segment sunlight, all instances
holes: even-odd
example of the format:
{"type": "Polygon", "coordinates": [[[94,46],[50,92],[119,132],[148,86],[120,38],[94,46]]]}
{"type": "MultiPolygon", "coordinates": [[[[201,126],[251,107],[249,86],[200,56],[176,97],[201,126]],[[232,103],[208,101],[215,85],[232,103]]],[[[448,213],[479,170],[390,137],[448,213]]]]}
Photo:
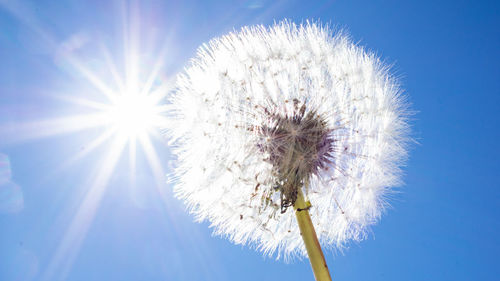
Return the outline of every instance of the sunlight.
{"type": "Polygon", "coordinates": [[[97,171],[96,175],[90,180],[89,187],[84,198],[72,220],[55,253],[43,276],[43,280],[53,280],[58,273],[63,276],[67,274],[71,267],[72,262],[76,257],[80,247],[87,233],[96,213],[109,181],[121,155],[126,143],[123,140],[115,139],[108,154],[101,158],[103,162],[97,171]]]}
{"type": "MultiPolygon", "coordinates": [[[[97,52],[79,52],[84,46],[66,48],[68,41],[78,41],[80,34],[75,34],[62,42],[51,37],[49,33],[36,25],[37,30],[54,48],[58,60],[69,66],[65,69],[78,78],[56,98],[70,103],[71,113],[56,117],[19,121],[0,125],[0,132],[6,132],[0,143],[14,143],[64,135],[81,133],[80,138],[87,140],[80,150],[71,155],[50,173],[54,177],[84,158],[94,157],[99,150],[106,151],[96,157],[93,168],[87,171],[87,180],[82,184],[85,194],[76,205],[66,206],[67,210],[62,215],[68,224],[66,230],[61,233],[61,239],[46,269],[43,273],[42,280],[62,280],[66,278],[94,219],[107,189],[120,162],[129,160],[129,168],[130,184],[135,185],[137,177],[138,167],[137,161],[144,158],[148,163],[157,188],[158,196],[165,200],[165,194],[161,187],[165,182],[165,171],[152,140],[161,136],[160,130],[167,121],[165,114],[165,99],[170,87],[171,79],[163,77],[169,44],[164,45],[148,59],[141,48],[146,48],[150,53],[153,46],[141,45],[144,41],[139,38],[138,14],[137,7],[124,7],[123,49],[110,42],[99,42],[97,52]]],[[[18,16],[22,18],[23,14],[19,12],[18,16]]]]}
{"type": "MultiPolygon", "coordinates": [[[[149,74],[145,78],[140,75],[145,69],[139,67],[137,60],[138,54],[130,49],[124,54],[126,63],[125,75],[120,76],[108,52],[104,48],[106,66],[114,78],[107,81],[97,73],[91,71],[82,60],[71,54],[67,54],[66,58],[88,83],[93,86],[99,95],[95,98],[78,96],[67,96],[62,98],[90,111],[90,113],[74,117],[68,116],[60,118],[66,126],[56,130],[51,127],[52,120],[46,121],[47,132],[41,132],[37,128],[38,134],[31,136],[36,138],[40,135],[48,136],[100,127],[103,131],[87,144],[83,150],[64,162],[57,172],[61,172],[75,162],[101,147],[105,146],[108,153],[101,156],[95,169],[91,174],[95,174],[85,196],[77,208],[48,268],[44,273],[44,280],[51,280],[56,276],[65,277],[71,268],[74,260],[78,254],[81,245],[96,214],[112,175],[115,171],[117,165],[128,145],[129,176],[131,184],[135,184],[136,178],[136,164],[138,151],[144,151],[155,181],[159,187],[164,181],[164,170],[150,138],[160,136],[159,129],[163,127],[166,121],[164,101],[169,87],[169,80],[154,84],[159,81],[159,70],[163,64],[152,67],[149,74]]],[[[158,188],[159,196],[165,197],[158,188]]]]}
{"type": "Polygon", "coordinates": [[[139,93],[125,93],[117,98],[107,111],[107,114],[109,125],[117,129],[118,134],[129,139],[146,134],[156,126],[161,124],[161,120],[160,109],[151,96],[138,94],[139,93]]]}

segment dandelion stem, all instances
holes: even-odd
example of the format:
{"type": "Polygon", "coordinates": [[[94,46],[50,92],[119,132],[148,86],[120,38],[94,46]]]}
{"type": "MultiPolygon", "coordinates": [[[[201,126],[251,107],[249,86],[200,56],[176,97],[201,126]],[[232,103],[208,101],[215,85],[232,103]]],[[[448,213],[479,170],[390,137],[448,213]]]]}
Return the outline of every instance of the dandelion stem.
{"type": "Polygon", "coordinates": [[[316,281],[330,281],[332,280],[320,245],[313,225],[308,210],[310,205],[305,202],[303,195],[299,187],[296,201],[295,201],[294,207],[296,216],[300,230],[307,252],[316,281]]]}

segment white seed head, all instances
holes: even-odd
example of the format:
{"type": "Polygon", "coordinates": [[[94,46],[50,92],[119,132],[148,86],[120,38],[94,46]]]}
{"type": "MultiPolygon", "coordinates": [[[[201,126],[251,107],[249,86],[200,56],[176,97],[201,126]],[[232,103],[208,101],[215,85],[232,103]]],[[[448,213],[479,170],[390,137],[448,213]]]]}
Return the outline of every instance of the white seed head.
{"type": "Polygon", "coordinates": [[[327,28],[314,23],[298,25],[285,21],[268,28],[261,26],[248,27],[213,40],[202,46],[188,67],[178,76],[176,89],[171,96],[169,106],[172,123],[165,129],[174,146],[174,152],[178,159],[175,187],[176,196],[183,200],[198,220],[209,220],[216,234],[224,235],[237,244],[252,244],[267,254],[287,257],[306,254],[292,207],[297,197],[299,187],[313,206],[309,209],[320,243],[325,247],[341,248],[350,240],[364,239],[369,227],[378,220],[386,204],[384,200],[391,187],[399,184],[401,161],[405,159],[408,130],[406,107],[398,84],[375,55],[354,44],[340,32],[334,34],[327,28]]]}

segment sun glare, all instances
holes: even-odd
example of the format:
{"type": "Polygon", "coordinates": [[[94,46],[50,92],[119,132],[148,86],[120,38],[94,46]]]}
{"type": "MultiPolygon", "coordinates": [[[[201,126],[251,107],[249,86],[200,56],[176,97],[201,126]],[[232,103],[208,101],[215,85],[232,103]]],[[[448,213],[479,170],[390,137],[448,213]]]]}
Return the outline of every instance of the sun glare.
{"type": "Polygon", "coordinates": [[[161,123],[161,118],[160,112],[161,108],[157,105],[156,101],[151,96],[133,92],[131,93],[125,93],[117,97],[117,99],[109,108],[106,115],[108,119],[109,125],[116,129],[117,133],[121,136],[128,138],[134,138],[140,135],[145,135],[161,123]]]}
{"type": "MultiPolygon", "coordinates": [[[[97,91],[100,95],[106,97],[105,102],[98,98],[93,100],[88,97],[81,97],[70,96],[67,100],[92,110],[92,113],[75,116],[68,116],[57,119],[59,130],[40,134],[46,136],[81,131],[92,128],[102,128],[102,133],[86,145],[86,149],[76,154],[61,165],[61,170],[65,168],[94,151],[99,147],[106,146],[106,153],[100,156],[94,177],[81,204],[78,208],[44,275],[46,280],[50,280],[57,275],[58,268],[63,264],[67,263],[67,269],[71,267],[72,260],[77,254],[80,246],[84,239],[118,163],[128,146],[128,156],[130,181],[131,185],[135,185],[137,169],[136,160],[138,151],[143,152],[158,188],[165,182],[164,176],[165,172],[151,138],[160,136],[159,129],[163,127],[167,119],[164,114],[165,110],[164,102],[169,86],[169,81],[160,78],[160,69],[164,66],[161,62],[154,66],[139,68],[144,62],[139,63],[133,48],[129,48],[125,55],[126,70],[118,71],[115,63],[111,60],[105,60],[109,71],[115,77],[110,81],[103,80],[99,75],[88,68],[86,63],[74,56],[65,57],[97,91]],[[140,79],[142,71],[149,69],[146,79],[140,79]],[[121,78],[117,73],[125,73],[121,78]]],[[[48,120],[43,123],[35,122],[26,127],[45,125],[50,128],[55,124],[52,120],[48,120]]],[[[164,198],[163,190],[157,189],[159,197],[164,198]]],[[[163,58],[161,54],[157,56],[156,61],[163,62],[163,58]]]]}
{"type": "Polygon", "coordinates": [[[167,121],[165,114],[165,99],[169,89],[171,80],[166,74],[166,57],[168,49],[168,38],[165,39],[165,45],[158,48],[146,44],[139,36],[137,10],[129,10],[124,7],[123,48],[112,42],[100,42],[97,53],[78,51],[85,48],[86,39],[77,34],[61,43],[57,39],[52,42],[55,47],[58,61],[63,61],[67,71],[71,71],[78,78],[56,97],[70,103],[79,114],[72,114],[50,119],[37,119],[0,128],[8,137],[8,142],[14,142],[52,137],[67,134],[84,137],[87,141],[81,150],[70,156],[60,166],[53,169],[53,175],[63,172],[84,157],[97,157],[93,166],[85,174],[84,194],[79,204],[69,206],[65,214],[71,216],[69,224],[43,275],[43,280],[65,279],[94,218],[108,186],[121,161],[127,161],[129,165],[128,175],[131,186],[136,184],[137,175],[150,168],[150,175],[155,181],[159,198],[165,199],[165,190],[161,188],[165,183],[165,171],[153,140],[161,138],[160,130],[167,121]],[[145,159],[146,167],[138,167],[139,159],[145,159]],[[99,154],[93,153],[100,148],[105,153],[99,154]],[[87,137],[97,132],[96,136],[89,140],[87,137]],[[85,135],[86,130],[94,129],[90,134],[85,135]],[[75,45],[70,42],[81,42],[75,45]]]}

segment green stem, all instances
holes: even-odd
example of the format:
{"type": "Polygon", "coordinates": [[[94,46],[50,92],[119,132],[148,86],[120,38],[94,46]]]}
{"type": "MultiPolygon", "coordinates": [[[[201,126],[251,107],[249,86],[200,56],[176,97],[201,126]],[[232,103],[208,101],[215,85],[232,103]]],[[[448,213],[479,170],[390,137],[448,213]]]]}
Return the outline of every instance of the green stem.
{"type": "Polygon", "coordinates": [[[299,187],[298,192],[297,199],[294,205],[295,212],[301,235],[303,239],[311,265],[316,281],[330,281],[332,280],[320,245],[313,225],[310,217],[308,209],[310,205],[305,202],[303,195],[299,187]]]}

